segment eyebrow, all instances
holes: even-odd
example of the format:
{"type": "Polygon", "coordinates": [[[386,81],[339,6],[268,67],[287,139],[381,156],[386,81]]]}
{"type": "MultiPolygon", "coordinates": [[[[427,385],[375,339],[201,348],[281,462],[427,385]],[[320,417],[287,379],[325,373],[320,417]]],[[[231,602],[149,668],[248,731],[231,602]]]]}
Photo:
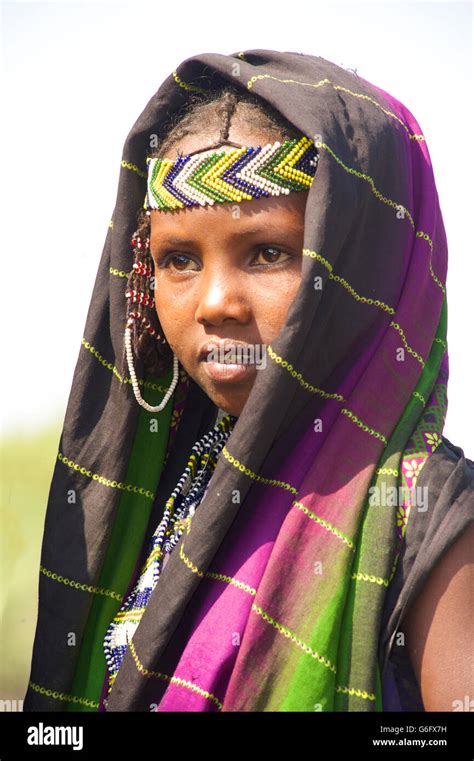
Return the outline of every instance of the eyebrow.
{"type": "MultiPolygon", "coordinates": [[[[287,228],[270,230],[263,228],[251,228],[231,234],[231,237],[240,238],[258,235],[266,235],[270,234],[275,235],[288,233],[298,235],[301,231],[301,230],[293,226],[287,228]]],[[[157,243],[172,245],[193,245],[196,241],[192,238],[183,237],[176,235],[161,235],[158,231],[152,239],[152,243],[157,243]]]]}

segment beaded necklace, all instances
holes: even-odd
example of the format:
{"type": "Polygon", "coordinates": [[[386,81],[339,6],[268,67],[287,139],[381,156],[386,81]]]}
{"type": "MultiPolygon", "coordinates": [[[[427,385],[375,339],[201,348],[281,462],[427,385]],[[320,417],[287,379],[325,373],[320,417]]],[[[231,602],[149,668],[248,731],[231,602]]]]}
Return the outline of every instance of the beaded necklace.
{"type": "Polygon", "coordinates": [[[104,649],[109,675],[108,694],[111,690],[129,643],[138,626],[151,594],[170,555],[193,516],[206,492],[220,453],[238,418],[226,413],[211,431],[203,436],[193,447],[186,467],[175,488],[166,503],[163,517],[149,542],[148,555],[137,582],[108,627],[104,640],[104,649]]]}

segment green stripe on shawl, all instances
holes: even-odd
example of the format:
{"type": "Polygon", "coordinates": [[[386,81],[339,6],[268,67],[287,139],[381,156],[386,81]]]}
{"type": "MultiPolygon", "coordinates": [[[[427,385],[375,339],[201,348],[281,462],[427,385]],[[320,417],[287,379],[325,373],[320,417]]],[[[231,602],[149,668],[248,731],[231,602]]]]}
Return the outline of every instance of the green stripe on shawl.
{"type": "MultiPolygon", "coordinates": [[[[350,573],[343,581],[344,586],[331,592],[329,604],[322,610],[308,610],[308,615],[314,622],[308,644],[315,650],[319,648],[336,668],[336,673],[316,658],[303,654],[296,663],[289,662],[287,670],[273,684],[268,710],[293,711],[383,711],[381,679],[378,661],[372,657],[377,651],[379,628],[367,626],[367,620],[379,620],[385,599],[385,585],[350,579],[350,573]],[[367,694],[373,684],[375,700],[357,694],[357,690],[366,690],[367,694]],[[318,704],[313,698],[318,694],[318,704]]],[[[351,572],[365,572],[369,569],[384,578],[390,578],[391,564],[388,559],[396,554],[398,540],[393,510],[377,507],[370,509],[367,497],[351,572]]],[[[423,419],[424,412],[416,398],[412,396],[390,438],[377,467],[401,469],[403,453],[412,432],[425,426],[423,419]]],[[[415,391],[427,399],[433,391],[444,352],[442,341],[446,342],[447,320],[447,304],[445,295],[435,338],[432,344],[430,354],[416,387],[415,391]]],[[[398,476],[374,473],[373,485],[399,486],[398,476]]]]}
{"type": "MultiPolygon", "coordinates": [[[[120,496],[107,553],[97,586],[117,592],[123,596],[127,590],[142,545],[152,506],[152,500],[135,493],[123,491],[120,496]]],[[[106,670],[103,642],[108,626],[121,605],[118,600],[100,595],[94,595],[84,634],[71,690],[72,694],[99,703],[106,670]]],[[[164,409],[158,413],[150,413],[141,406],[125,481],[142,486],[155,493],[159,481],[166,453],[175,394],[164,409]],[[158,431],[150,431],[150,420],[158,420],[158,431]]],[[[148,403],[156,406],[162,399],[165,392],[147,387],[145,397],[148,403]]],[[[159,379],[147,376],[146,379],[167,387],[171,384],[172,374],[170,369],[167,375],[159,379]]],[[[65,711],[93,711],[98,710],[79,704],[66,704],[65,711]]]]}
{"type": "MultiPolygon", "coordinates": [[[[352,609],[351,615],[345,615],[341,645],[344,653],[350,653],[350,648],[346,649],[349,640],[357,640],[357,646],[352,645],[352,663],[345,654],[339,678],[350,683],[364,684],[371,671],[370,665],[371,651],[376,653],[380,632],[375,626],[370,640],[367,635],[367,628],[364,624],[368,617],[375,614],[377,619],[381,614],[385,598],[384,587],[374,583],[352,581],[350,587],[350,601],[348,607],[352,609]],[[354,652],[358,654],[359,658],[354,658],[354,652]]],[[[377,507],[370,510],[366,504],[366,513],[354,563],[354,570],[364,572],[372,566],[380,547],[397,548],[396,523],[393,510],[377,507]]],[[[380,474],[373,483],[381,490],[384,481],[387,488],[401,486],[401,460],[411,434],[419,427],[425,428],[424,415],[427,407],[421,409],[418,400],[412,395],[385,449],[378,467],[389,468],[395,453],[400,476],[380,474]]],[[[429,356],[418,382],[415,391],[428,400],[434,388],[445,349],[442,343],[433,340],[429,356]]],[[[353,694],[337,693],[335,700],[335,711],[355,711],[368,710],[368,702],[353,694]]],[[[435,338],[447,341],[447,303],[444,297],[435,338]]],[[[390,578],[391,568],[387,567],[382,576],[390,578]]],[[[443,421],[446,412],[443,408],[443,421]]]]}

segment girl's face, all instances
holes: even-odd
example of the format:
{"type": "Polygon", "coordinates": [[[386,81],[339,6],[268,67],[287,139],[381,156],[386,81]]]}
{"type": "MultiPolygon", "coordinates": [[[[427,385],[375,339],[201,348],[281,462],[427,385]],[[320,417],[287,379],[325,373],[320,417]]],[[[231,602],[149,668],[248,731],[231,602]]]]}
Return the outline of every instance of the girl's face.
{"type": "MultiPolygon", "coordinates": [[[[249,201],[193,207],[171,212],[151,212],[150,250],[155,264],[155,301],[157,314],[167,340],[183,367],[218,407],[233,415],[240,415],[254,383],[257,372],[263,372],[268,358],[265,348],[280,332],[300,283],[304,229],[304,214],[308,192],[292,192],[288,195],[249,201]]],[[[253,136],[234,130],[230,140],[246,145],[263,145],[276,139],[261,138],[260,142],[253,136]]],[[[197,142],[190,137],[179,144],[181,151],[186,154],[214,141],[197,142]]]]}

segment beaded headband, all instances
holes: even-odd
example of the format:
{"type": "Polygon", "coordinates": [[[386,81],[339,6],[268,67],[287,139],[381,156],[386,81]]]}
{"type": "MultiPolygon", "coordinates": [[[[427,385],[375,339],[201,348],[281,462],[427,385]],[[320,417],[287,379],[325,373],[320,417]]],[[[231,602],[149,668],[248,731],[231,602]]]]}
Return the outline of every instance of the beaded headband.
{"type": "Polygon", "coordinates": [[[147,158],[148,169],[147,190],[143,209],[163,211],[216,203],[237,202],[307,190],[311,187],[317,167],[318,154],[312,140],[304,136],[297,139],[254,147],[241,146],[230,151],[206,150],[180,156],[174,162],[165,158],[147,158]]]}

